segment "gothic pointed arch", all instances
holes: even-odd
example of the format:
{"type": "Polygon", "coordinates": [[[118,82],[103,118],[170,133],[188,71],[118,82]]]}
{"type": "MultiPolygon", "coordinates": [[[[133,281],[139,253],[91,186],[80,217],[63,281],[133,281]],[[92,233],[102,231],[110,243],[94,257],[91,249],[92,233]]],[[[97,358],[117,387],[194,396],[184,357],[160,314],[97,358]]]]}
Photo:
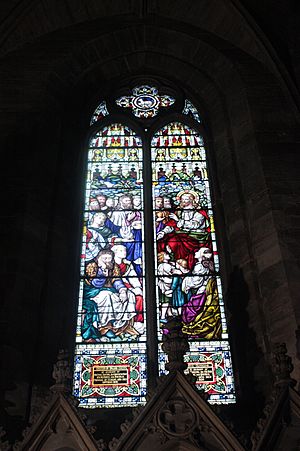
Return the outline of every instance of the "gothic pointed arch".
{"type": "Polygon", "coordinates": [[[168,366],[167,358],[162,348],[163,337],[169,333],[165,325],[172,317],[180,320],[183,334],[188,337],[190,349],[185,357],[188,369],[196,376],[196,386],[208,394],[211,403],[235,403],[234,385],[223,298],[215,226],[205,142],[205,131],[200,114],[192,102],[174,86],[151,83],[138,84],[101,101],[95,109],[91,119],[87,155],[86,180],[76,347],[74,392],[83,407],[102,407],[133,406],[145,403],[148,387],[158,375],[166,373],[168,366]]]}

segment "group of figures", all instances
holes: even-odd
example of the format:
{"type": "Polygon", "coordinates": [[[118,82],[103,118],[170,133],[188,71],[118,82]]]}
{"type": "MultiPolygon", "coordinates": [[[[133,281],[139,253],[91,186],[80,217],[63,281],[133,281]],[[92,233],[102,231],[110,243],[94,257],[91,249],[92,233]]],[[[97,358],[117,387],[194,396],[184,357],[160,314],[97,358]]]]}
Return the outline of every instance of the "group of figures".
{"type": "Polygon", "coordinates": [[[219,340],[222,336],[222,323],[220,307],[220,285],[216,269],[217,255],[214,232],[211,228],[213,223],[209,184],[207,176],[207,165],[203,137],[187,126],[178,122],[172,122],[157,132],[152,139],[153,196],[155,201],[155,216],[157,267],[157,295],[160,314],[160,323],[163,333],[167,333],[165,325],[170,317],[179,317],[182,322],[182,331],[192,340],[219,340]]]}
{"type": "Polygon", "coordinates": [[[182,323],[182,331],[191,338],[208,339],[221,339],[221,321],[217,281],[214,268],[212,243],[211,241],[210,220],[206,209],[201,208],[198,203],[199,195],[195,190],[190,189],[179,191],[179,186],[175,184],[173,191],[173,197],[160,195],[155,196],[155,218],[157,253],[157,281],[161,326],[164,332],[164,325],[171,316],[181,317],[182,323]]]}
{"type": "MultiPolygon", "coordinates": [[[[120,135],[116,124],[92,140],[88,171],[90,175],[87,208],[88,212],[84,231],[82,317],[81,337],[85,343],[124,341],[138,340],[145,332],[143,274],[142,266],[143,256],[143,240],[142,179],[138,174],[142,173],[141,149],[136,149],[137,139],[129,129],[123,127],[120,135]],[[139,156],[134,169],[129,157],[133,147],[139,156]],[[126,153],[127,160],[117,164],[115,158],[121,160],[121,150],[126,153]],[[106,161],[99,164],[99,151],[106,161]],[[120,148],[120,153],[115,154],[114,148],[120,148]],[[123,145],[115,146],[119,139],[123,145]]],[[[157,263],[156,268],[157,306],[160,312],[160,325],[163,333],[167,333],[165,325],[169,318],[176,316],[181,318],[183,331],[190,339],[219,340],[222,332],[218,285],[218,276],[215,270],[216,250],[212,240],[211,225],[212,215],[204,149],[198,147],[202,138],[180,124],[174,123],[165,127],[152,139],[153,204],[157,263]],[[165,150],[165,161],[159,157],[161,149],[165,150]],[[188,159],[182,159],[183,153],[188,159]],[[200,151],[195,155],[195,148],[200,151]]]]}
{"type": "Polygon", "coordinates": [[[89,200],[89,208],[87,224],[84,232],[85,238],[83,258],[84,264],[82,337],[85,342],[113,341],[135,340],[144,333],[142,258],[142,225],[141,192],[117,194],[114,189],[110,197],[99,190],[93,192],[89,200]]]}
{"type": "MultiPolygon", "coordinates": [[[[198,386],[218,402],[232,402],[234,398],[230,356],[222,296],[205,149],[203,135],[182,122],[172,121],[152,134],[146,129],[144,139],[138,136],[134,130],[121,123],[114,123],[97,128],[89,141],[85,198],[85,213],[82,244],[81,266],[74,390],[82,407],[110,407],[144,405],[147,386],[148,353],[146,348],[157,343],[160,374],[165,374],[167,357],[159,346],[163,336],[168,334],[168,320],[175,317],[181,321],[183,333],[188,337],[190,350],[185,357],[190,369],[196,376],[198,386]],[[147,287],[155,283],[156,297],[151,299],[147,290],[147,313],[151,332],[156,320],[161,332],[156,336],[146,333],[145,278],[147,276],[147,287]],[[144,266],[144,246],[149,257],[153,248],[156,261],[144,266]],[[126,384],[120,376],[119,365],[126,371],[126,384]],[[148,232],[153,227],[154,243],[152,232],[144,235],[144,224],[148,232]]],[[[134,89],[131,95],[119,97],[116,101],[119,108],[128,108],[129,115],[148,120],[175,103],[175,97],[159,94],[158,89],[144,84],[134,89]]],[[[103,100],[94,113],[90,124],[96,123],[109,114],[106,104],[103,100]]],[[[201,118],[190,101],[186,100],[183,113],[201,124],[201,118]]]]}

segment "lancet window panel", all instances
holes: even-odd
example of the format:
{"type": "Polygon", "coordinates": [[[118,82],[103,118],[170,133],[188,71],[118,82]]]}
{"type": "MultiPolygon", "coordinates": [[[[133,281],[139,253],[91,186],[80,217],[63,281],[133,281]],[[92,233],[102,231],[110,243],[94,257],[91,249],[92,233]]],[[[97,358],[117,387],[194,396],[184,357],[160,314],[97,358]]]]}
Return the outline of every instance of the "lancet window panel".
{"type": "MultiPolygon", "coordinates": [[[[187,336],[190,343],[190,351],[185,355],[189,371],[193,372],[197,379],[196,386],[209,394],[211,402],[231,402],[235,401],[233,380],[226,378],[230,357],[227,341],[228,337],[219,270],[219,264],[206,157],[203,139],[197,131],[179,122],[173,122],[160,129],[154,136],[151,143],[152,171],[152,181],[155,240],[156,272],[156,289],[158,329],[159,341],[168,333],[166,326],[169,318],[180,317],[182,324],[182,332],[187,336]],[[207,350],[207,341],[215,341],[216,347],[207,350]]],[[[159,351],[159,362],[160,372],[165,373],[165,358],[160,346],[159,351]]]]}
{"type": "Polygon", "coordinates": [[[117,121],[101,126],[102,119],[109,114],[106,102],[102,101],[95,111],[91,123],[95,131],[91,135],[87,151],[86,181],[82,236],[74,382],[74,393],[80,400],[80,406],[89,408],[133,406],[145,403],[149,381],[157,376],[153,362],[157,358],[158,374],[166,374],[167,357],[162,350],[163,337],[168,334],[167,321],[175,316],[181,320],[183,334],[188,338],[190,349],[185,358],[189,370],[196,376],[196,387],[206,392],[210,403],[235,403],[235,392],[222,289],[217,243],[205,144],[199,125],[202,120],[197,110],[189,100],[185,100],[180,120],[171,120],[151,134],[144,120],[159,121],[160,111],[176,106],[177,98],[160,93],[156,87],[143,85],[132,90],[132,96],[117,97],[115,104],[126,112],[132,123],[136,121],[136,130],[143,130],[140,135],[129,126],[117,121]]]}
{"type": "Polygon", "coordinates": [[[89,143],[86,182],[86,190],[80,273],[81,280],[80,285],[77,328],[75,370],[75,393],[80,399],[80,406],[89,408],[101,406],[105,407],[128,406],[145,403],[146,389],[146,325],[144,268],[144,223],[142,169],[143,153],[141,139],[129,127],[116,123],[105,127],[93,134],[89,143]]]}

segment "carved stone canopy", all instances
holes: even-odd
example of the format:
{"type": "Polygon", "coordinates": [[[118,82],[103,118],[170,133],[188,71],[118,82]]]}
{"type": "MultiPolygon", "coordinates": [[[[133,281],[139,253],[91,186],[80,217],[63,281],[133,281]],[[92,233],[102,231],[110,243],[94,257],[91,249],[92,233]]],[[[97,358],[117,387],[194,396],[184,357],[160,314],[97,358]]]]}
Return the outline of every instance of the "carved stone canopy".
{"type": "Polygon", "coordinates": [[[120,438],[112,440],[109,445],[110,451],[130,451],[177,450],[220,450],[243,451],[243,447],[234,435],[218,417],[200,394],[180,371],[174,372],[160,379],[160,383],[157,389],[144,408],[138,410],[132,424],[127,423],[120,438]]]}
{"type": "Polygon", "coordinates": [[[59,393],[53,394],[52,398],[44,410],[32,425],[26,429],[23,435],[24,437],[23,441],[15,445],[14,450],[20,450],[24,451],[29,450],[53,451],[58,449],[69,450],[95,451],[101,449],[88,430],[72,403],[72,398],[68,399],[65,395],[59,393]]]}
{"type": "Polygon", "coordinates": [[[252,451],[281,450],[286,450],[299,449],[300,437],[300,394],[289,386],[284,386],[279,389],[275,384],[275,388],[271,397],[265,407],[263,412],[263,416],[258,420],[256,428],[251,435],[252,447],[252,451]]]}

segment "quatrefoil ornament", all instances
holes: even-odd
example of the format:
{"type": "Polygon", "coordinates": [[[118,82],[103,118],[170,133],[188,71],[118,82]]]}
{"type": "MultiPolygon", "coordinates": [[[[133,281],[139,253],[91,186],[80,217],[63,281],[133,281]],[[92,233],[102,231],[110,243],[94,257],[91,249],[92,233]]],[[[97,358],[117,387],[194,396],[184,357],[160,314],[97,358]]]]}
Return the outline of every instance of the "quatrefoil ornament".
{"type": "Polygon", "coordinates": [[[164,108],[169,107],[174,104],[175,100],[174,98],[168,95],[159,95],[157,88],[146,85],[141,85],[143,86],[135,87],[132,91],[132,96],[125,96],[121,97],[116,100],[116,104],[121,107],[126,108],[132,108],[132,112],[136,117],[145,119],[154,117],[158,114],[160,107],[164,108]]]}
{"type": "Polygon", "coordinates": [[[158,423],[162,430],[167,433],[174,436],[184,436],[189,435],[196,426],[197,422],[196,421],[197,417],[196,413],[192,407],[183,399],[177,398],[179,399],[172,399],[166,402],[164,406],[160,410],[158,414],[158,423]]]}

